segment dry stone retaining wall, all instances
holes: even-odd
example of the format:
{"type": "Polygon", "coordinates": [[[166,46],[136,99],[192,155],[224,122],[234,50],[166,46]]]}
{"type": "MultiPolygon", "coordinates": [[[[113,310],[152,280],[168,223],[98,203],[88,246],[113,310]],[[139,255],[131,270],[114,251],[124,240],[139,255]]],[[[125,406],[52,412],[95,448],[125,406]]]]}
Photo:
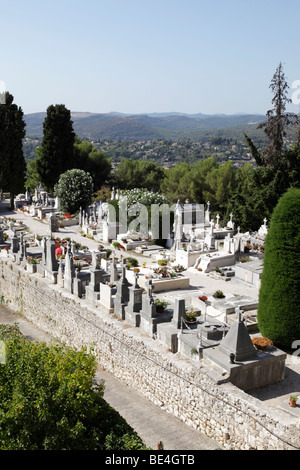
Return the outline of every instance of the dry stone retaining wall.
{"type": "Polygon", "coordinates": [[[77,348],[84,346],[92,347],[99,358],[99,365],[129,385],[142,393],[150,400],[168,412],[219,442],[226,449],[286,449],[290,450],[299,448],[299,428],[294,421],[286,420],[286,415],[280,416],[280,410],[273,411],[231,384],[216,385],[201,369],[200,363],[194,363],[178,354],[172,354],[164,344],[151,338],[141,330],[117,318],[113,315],[102,312],[99,307],[92,306],[87,301],[77,298],[38,274],[29,274],[20,266],[8,259],[0,259],[0,292],[12,310],[23,315],[43,330],[67,345],[77,348]]]}

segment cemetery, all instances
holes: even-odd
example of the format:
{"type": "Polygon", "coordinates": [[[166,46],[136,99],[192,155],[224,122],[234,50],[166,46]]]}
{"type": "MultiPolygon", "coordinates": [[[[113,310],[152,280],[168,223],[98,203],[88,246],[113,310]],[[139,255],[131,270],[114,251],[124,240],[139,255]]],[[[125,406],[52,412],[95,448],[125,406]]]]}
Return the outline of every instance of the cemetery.
{"type": "MultiPolygon", "coordinates": [[[[102,337],[100,349],[107,367],[111,367],[129,383],[139,380],[126,377],[132,373],[137,374],[137,357],[132,359],[133,350],[129,352],[128,341],[138,351],[144,346],[150,358],[162,357],[161,349],[167,353],[168,368],[187,367],[191,378],[205,388],[220,389],[220,395],[229,393],[227,387],[246,405],[246,395],[254,390],[284,381],[286,354],[274,346],[258,349],[252,339],[258,336],[256,315],[258,304],[258,294],[263,266],[263,254],[265,238],[268,232],[267,220],[262,221],[260,231],[253,233],[241,233],[234,223],[234,214],[221,227],[219,214],[215,220],[211,218],[209,201],[206,206],[177,203],[174,212],[174,223],[165,246],[155,244],[150,230],[148,234],[138,230],[126,230],[123,224],[110,219],[108,203],[100,201],[80,210],[77,216],[61,213],[58,198],[50,198],[40,185],[32,196],[29,190],[15,198],[15,211],[23,217],[22,222],[0,216],[0,255],[2,270],[2,284],[13,306],[43,327],[53,332],[57,328],[64,341],[83,343],[102,337]],[[39,285],[51,304],[47,313],[36,290],[30,295],[30,284],[39,285]],[[27,223],[33,220],[41,224],[42,236],[27,229],[27,223]],[[247,293],[238,295],[228,291],[228,286],[244,287],[247,293]],[[126,373],[123,364],[129,356],[134,364],[126,373]],[[117,341],[127,343],[126,352],[116,350],[117,341]],[[84,322],[100,325],[99,335],[84,322]],[[74,305],[73,318],[70,310],[72,301],[74,305]],[[17,296],[13,286],[20,290],[17,296]],[[217,289],[222,282],[223,290],[217,289]]],[[[248,428],[249,439],[238,437],[236,431],[230,430],[231,440],[227,437],[227,446],[257,448],[265,446],[256,431],[253,436],[248,428]]],[[[193,421],[175,406],[170,398],[168,409],[188,422],[193,421]]],[[[145,394],[158,403],[157,392],[145,379],[145,394]]],[[[294,415],[290,412],[283,418],[286,424],[300,416],[298,408],[294,415]]],[[[228,432],[209,429],[210,435],[215,431],[223,444],[228,432]]],[[[290,441],[294,442],[295,436],[289,428],[290,441]]],[[[279,426],[268,415],[268,419],[274,427],[279,426]]],[[[273,447],[285,445],[276,441],[273,447]]],[[[198,421],[204,421],[204,411],[198,421]]],[[[251,403],[250,408],[259,406],[251,403]]]]}

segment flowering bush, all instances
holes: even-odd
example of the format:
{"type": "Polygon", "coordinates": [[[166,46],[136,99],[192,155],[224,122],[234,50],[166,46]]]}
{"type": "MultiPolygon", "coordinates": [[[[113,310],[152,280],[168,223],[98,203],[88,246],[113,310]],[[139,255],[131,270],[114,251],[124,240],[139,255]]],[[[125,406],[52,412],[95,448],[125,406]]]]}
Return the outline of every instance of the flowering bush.
{"type": "Polygon", "coordinates": [[[74,213],[79,210],[80,207],[85,207],[92,202],[93,190],[93,180],[89,173],[79,169],[71,169],[62,174],[57,185],[55,185],[55,194],[59,197],[61,210],[66,213],[74,213]]]}
{"type": "Polygon", "coordinates": [[[142,188],[135,188],[135,189],[123,191],[122,197],[126,197],[127,201],[128,207],[130,207],[136,204],[141,204],[146,205],[167,203],[167,199],[162,195],[158,193],[152,192],[146,189],[142,188]]]}

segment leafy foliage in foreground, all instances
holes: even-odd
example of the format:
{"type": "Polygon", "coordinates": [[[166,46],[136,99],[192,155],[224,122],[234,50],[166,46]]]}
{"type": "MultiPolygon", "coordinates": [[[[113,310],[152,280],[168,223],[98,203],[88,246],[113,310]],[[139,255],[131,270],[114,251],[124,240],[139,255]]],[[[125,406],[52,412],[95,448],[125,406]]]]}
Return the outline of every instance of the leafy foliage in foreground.
{"type": "Polygon", "coordinates": [[[5,342],[6,364],[0,364],[0,450],[71,450],[146,449],[140,438],[118,413],[106,403],[103,397],[104,383],[96,384],[93,379],[96,369],[96,357],[84,349],[78,351],[60,346],[37,342],[30,342],[21,334],[16,326],[0,325],[0,339],[5,342]]]}

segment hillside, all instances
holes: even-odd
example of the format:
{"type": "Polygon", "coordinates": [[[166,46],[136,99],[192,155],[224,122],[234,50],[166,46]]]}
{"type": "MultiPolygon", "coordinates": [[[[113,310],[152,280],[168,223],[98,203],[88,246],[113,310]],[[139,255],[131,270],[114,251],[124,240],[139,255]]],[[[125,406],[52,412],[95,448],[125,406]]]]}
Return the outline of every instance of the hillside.
{"type": "MultiPolygon", "coordinates": [[[[198,140],[208,135],[214,135],[217,129],[231,130],[237,127],[240,133],[256,130],[258,123],[266,119],[261,115],[249,115],[245,114],[233,115],[208,115],[200,114],[190,115],[178,113],[159,113],[132,115],[118,113],[98,114],[90,113],[72,112],[73,126],[76,134],[83,138],[94,140],[105,139],[127,141],[168,139],[175,140],[182,140],[188,138],[192,140],[198,140]]],[[[43,123],[46,113],[42,113],[27,114],[25,117],[27,136],[34,136],[41,137],[43,133],[43,123]]]]}

